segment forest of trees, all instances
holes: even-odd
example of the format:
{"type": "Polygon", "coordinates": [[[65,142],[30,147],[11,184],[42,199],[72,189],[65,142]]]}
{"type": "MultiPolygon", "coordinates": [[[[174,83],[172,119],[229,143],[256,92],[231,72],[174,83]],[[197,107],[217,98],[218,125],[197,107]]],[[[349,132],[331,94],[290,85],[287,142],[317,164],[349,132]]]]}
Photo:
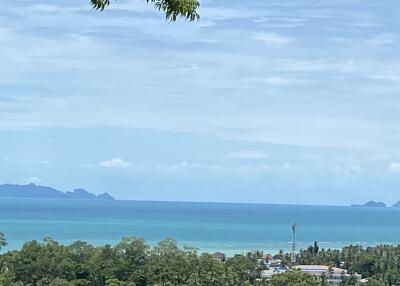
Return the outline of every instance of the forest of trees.
{"type": "Polygon", "coordinates": [[[400,285],[400,245],[382,245],[364,248],[360,246],[347,246],[340,250],[334,249],[321,249],[320,251],[316,242],[314,246],[310,246],[306,250],[302,250],[298,255],[297,260],[298,264],[320,264],[343,268],[349,271],[349,273],[358,273],[365,277],[371,278],[368,285],[382,285],[389,286],[400,285]]]}
{"type": "MultiPolygon", "coordinates": [[[[96,247],[80,240],[70,245],[62,245],[47,237],[43,242],[32,241],[27,243],[19,250],[10,251],[0,255],[0,285],[5,286],[141,286],[211,286],[239,286],[243,285],[268,286],[325,286],[324,281],[316,281],[312,276],[296,271],[291,271],[281,274],[274,275],[272,279],[267,281],[260,280],[260,271],[266,267],[258,262],[263,253],[258,251],[232,257],[222,263],[209,254],[199,254],[195,248],[179,248],[174,239],[167,239],[160,242],[154,247],[147,246],[144,240],[136,238],[125,238],[115,246],[108,245],[96,247]]],[[[329,250],[320,249],[316,244],[298,254],[298,263],[305,264],[323,264],[345,268],[351,273],[360,273],[365,277],[370,277],[369,286],[387,286],[400,285],[400,246],[381,246],[365,248],[358,246],[352,246],[346,247],[341,250],[329,250]]],[[[291,255],[281,252],[275,257],[282,259],[283,263],[288,263],[291,255]]],[[[350,278],[342,282],[342,285],[355,285],[355,281],[350,278]]]]}

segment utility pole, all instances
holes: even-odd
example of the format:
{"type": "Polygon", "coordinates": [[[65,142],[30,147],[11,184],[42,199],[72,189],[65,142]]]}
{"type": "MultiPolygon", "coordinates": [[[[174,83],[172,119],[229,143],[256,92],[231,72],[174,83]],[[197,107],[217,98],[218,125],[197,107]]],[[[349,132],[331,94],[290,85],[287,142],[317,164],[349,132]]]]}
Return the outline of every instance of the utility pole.
{"type": "Polygon", "coordinates": [[[297,227],[296,223],[293,223],[292,226],[292,244],[291,261],[291,265],[294,266],[296,262],[296,252],[295,254],[296,246],[296,227],[297,227]]]}

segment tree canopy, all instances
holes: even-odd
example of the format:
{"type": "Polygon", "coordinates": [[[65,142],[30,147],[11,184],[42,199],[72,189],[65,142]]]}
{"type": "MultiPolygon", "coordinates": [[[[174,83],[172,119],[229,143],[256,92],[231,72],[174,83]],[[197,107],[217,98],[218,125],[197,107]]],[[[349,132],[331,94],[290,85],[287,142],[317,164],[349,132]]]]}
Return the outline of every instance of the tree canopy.
{"type": "MultiPolygon", "coordinates": [[[[199,19],[200,17],[197,11],[200,5],[199,0],[144,0],[148,3],[154,5],[157,10],[164,12],[167,20],[172,21],[176,21],[180,17],[186,18],[187,20],[192,21],[199,19]]],[[[91,3],[94,9],[102,11],[110,5],[110,0],[91,0],[91,3]]]]}
{"type": "MultiPolygon", "coordinates": [[[[175,240],[167,239],[152,247],[148,246],[142,238],[125,238],[116,245],[93,246],[83,241],[77,241],[69,245],[63,245],[47,237],[43,242],[32,241],[25,243],[21,249],[0,254],[0,286],[7,286],[327,286],[328,282],[322,275],[320,280],[314,276],[297,271],[288,271],[284,273],[274,274],[270,280],[262,278],[261,272],[267,268],[260,260],[265,255],[259,251],[236,255],[221,262],[208,253],[199,254],[194,248],[179,248],[175,240]]],[[[343,277],[340,286],[360,286],[354,273],[359,273],[368,278],[370,286],[400,286],[400,246],[381,245],[373,247],[349,246],[342,249],[321,249],[315,244],[297,254],[297,262],[304,264],[322,264],[334,267],[340,266],[351,274],[343,277]]],[[[290,262],[290,253],[281,252],[277,257],[285,265],[290,262]]]]}
{"type": "Polygon", "coordinates": [[[309,274],[303,273],[299,271],[294,271],[292,272],[288,272],[278,275],[274,275],[270,281],[269,282],[268,286],[319,286],[322,284],[320,283],[314,279],[314,277],[309,274]]]}

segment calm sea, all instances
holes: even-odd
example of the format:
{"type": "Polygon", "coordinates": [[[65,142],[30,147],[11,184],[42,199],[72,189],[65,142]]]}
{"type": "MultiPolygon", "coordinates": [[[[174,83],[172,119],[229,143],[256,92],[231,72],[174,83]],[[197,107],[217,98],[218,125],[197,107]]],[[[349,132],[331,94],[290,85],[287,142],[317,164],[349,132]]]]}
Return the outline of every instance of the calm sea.
{"type": "Polygon", "coordinates": [[[113,244],[125,236],[143,237],[151,245],[164,238],[169,237],[175,238],[181,246],[187,245],[196,247],[203,251],[223,251],[229,254],[257,249],[269,252],[275,252],[281,249],[289,250],[291,246],[291,223],[296,222],[298,226],[297,233],[297,245],[303,248],[316,241],[323,247],[336,248],[350,244],[374,245],[383,243],[400,244],[400,209],[382,208],[365,208],[318,206],[204,203],[153,202],[133,201],[110,201],[56,200],[0,199],[0,231],[6,234],[9,245],[5,250],[19,248],[26,240],[41,240],[45,237],[51,237],[63,243],[69,243],[75,240],[84,240],[97,245],[109,243],[113,244]]]}

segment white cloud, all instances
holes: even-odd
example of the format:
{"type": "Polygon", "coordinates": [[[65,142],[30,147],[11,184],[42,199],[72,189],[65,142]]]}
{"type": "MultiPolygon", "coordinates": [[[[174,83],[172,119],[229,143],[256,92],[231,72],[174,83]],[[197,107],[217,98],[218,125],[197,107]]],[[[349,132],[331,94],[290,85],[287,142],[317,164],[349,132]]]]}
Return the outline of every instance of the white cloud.
{"type": "Polygon", "coordinates": [[[12,29],[8,28],[0,28],[0,41],[3,42],[9,41],[9,40],[15,36],[14,31],[13,33],[12,29]]]}
{"type": "Polygon", "coordinates": [[[63,10],[64,8],[59,7],[54,5],[40,4],[35,4],[35,5],[28,7],[26,10],[33,12],[38,12],[51,13],[55,13],[63,10]]]}
{"type": "Polygon", "coordinates": [[[29,177],[31,178],[27,178],[26,181],[27,183],[31,183],[38,184],[42,183],[43,181],[41,178],[37,177],[29,177]]]}
{"type": "Polygon", "coordinates": [[[112,159],[99,162],[99,166],[101,167],[108,168],[128,168],[133,166],[133,164],[131,162],[123,160],[124,159],[118,158],[114,158],[112,159]]]}
{"type": "Polygon", "coordinates": [[[200,169],[205,167],[196,163],[192,163],[185,161],[183,161],[177,162],[179,163],[168,165],[159,165],[154,168],[155,167],[148,167],[149,170],[154,169],[159,172],[164,173],[164,172],[169,173],[180,172],[186,170],[190,170],[195,168],[199,168],[200,169]]]}
{"type": "Polygon", "coordinates": [[[338,60],[331,60],[322,58],[320,59],[309,60],[295,59],[278,59],[274,62],[272,68],[282,71],[289,72],[308,72],[306,73],[315,72],[321,72],[344,73],[349,73],[357,71],[365,70],[368,66],[377,63],[370,62],[361,67],[359,63],[352,59],[345,59],[337,61],[338,60]]]}
{"type": "Polygon", "coordinates": [[[272,85],[277,85],[279,86],[288,85],[292,82],[289,79],[280,77],[268,77],[270,78],[266,78],[266,82],[272,85]]]}
{"type": "Polygon", "coordinates": [[[223,173],[230,175],[240,176],[247,177],[259,176],[263,176],[271,172],[271,166],[266,164],[262,164],[264,165],[254,166],[249,166],[247,165],[228,168],[223,169],[223,173]]]}
{"type": "Polygon", "coordinates": [[[288,78],[280,77],[249,77],[251,78],[246,78],[245,81],[251,83],[262,83],[270,85],[279,86],[287,86],[291,85],[295,83],[300,83],[301,81],[288,78]]]}
{"type": "Polygon", "coordinates": [[[388,170],[391,172],[396,173],[400,173],[400,163],[398,162],[394,162],[392,163],[388,166],[388,170]]]}
{"type": "Polygon", "coordinates": [[[201,9],[202,17],[208,20],[216,21],[227,20],[240,19],[253,18],[256,16],[252,11],[241,9],[236,9],[225,7],[202,7],[201,9]]]}
{"type": "Polygon", "coordinates": [[[257,33],[253,35],[253,39],[260,41],[269,46],[276,45],[285,45],[290,43],[294,41],[294,39],[289,37],[284,36],[276,33],[257,33]]]}
{"type": "MultiPolygon", "coordinates": [[[[329,24],[331,15],[348,10],[345,4],[337,5],[335,12],[325,8],[305,9],[299,14],[299,9],[282,9],[283,14],[259,4],[264,2],[260,0],[248,5],[239,5],[236,9],[228,3],[221,7],[202,9],[202,21],[187,25],[178,22],[167,26],[163,20],[129,16],[128,11],[150,11],[162,18],[151,6],[134,1],[113,3],[106,12],[106,17],[99,17],[97,13],[88,11],[87,3],[80,3],[76,8],[85,9],[86,13],[75,13],[68,10],[71,5],[62,5],[56,22],[53,13],[36,13],[40,11],[56,12],[58,6],[44,5],[26,6],[26,17],[20,17],[21,21],[4,21],[0,31],[0,41],[4,41],[4,57],[0,71],[3,83],[10,84],[13,98],[0,100],[0,129],[17,129],[43,127],[72,127],[121,126],[180,132],[190,132],[251,141],[256,140],[295,145],[330,146],[346,146],[372,145],[370,129],[379,125],[383,131],[396,118],[389,118],[393,112],[382,112],[378,122],[373,115],[375,111],[398,105],[397,90],[385,91],[385,100],[373,100],[374,94],[390,87],[382,83],[360,80],[360,76],[372,71],[378,75],[386,73],[396,80],[398,65],[385,46],[383,50],[365,49],[356,39],[364,41],[378,35],[377,43],[391,42],[391,36],[384,31],[365,34],[359,29],[342,35],[347,45],[331,45],[328,39],[341,34],[334,31],[337,27],[336,18],[329,24]],[[286,30],[273,28],[273,24],[287,21],[279,18],[299,18],[309,23],[301,29],[286,30]],[[310,126],[315,122],[334,124],[327,135],[321,136],[319,129],[310,126]],[[114,76],[108,83],[99,82],[95,71],[107,71],[114,76]],[[200,29],[204,19],[216,20],[214,28],[200,29]],[[221,21],[221,16],[228,19],[249,18],[249,22],[235,22],[221,21]],[[327,13],[326,27],[318,27],[318,19],[327,13]],[[165,60],[160,51],[164,46],[172,52],[165,60]],[[170,84],[176,78],[187,78],[178,86],[170,84]],[[358,122],[366,128],[353,129],[351,122],[358,122]],[[131,45],[134,38],[135,53],[123,48],[131,45]],[[174,69],[166,72],[158,68],[160,64],[174,69]],[[268,49],[262,44],[277,45],[277,49],[268,49]],[[242,77],[253,78],[241,86],[242,77]],[[21,82],[26,82],[33,87],[21,88],[21,82]],[[50,83],[46,75],[49,73],[55,74],[50,83]],[[299,89],[277,87],[299,85],[299,89]],[[303,85],[301,81],[310,79],[312,83],[303,85]],[[255,38],[241,45],[237,44],[253,37],[255,38]],[[297,49],[290,49],[292,40],[297,49]],[[119,100],[115,101],[114,94],[119,94],[119,100]],[[135,93],[131,92],[133,86],[138,89],[135,93]],[[143,73],[153,75],[142,78],[143,73]],[[355,76],[342,75],[353,72],[355,76]],[[28,44],[29,51],[23,49],[28,44]]],[[[15,11],[18,6],[12,0],[8,5],[15,11]]],[[[393,141],[386,134],[386,141],[393,141]]],[[[13,11],[5,11],[6,16],[13,11]]]]}
{"type": "Polygon", "coordinates": [[[247,160],[258,159],[263,159],[269,157],[269,154],[263,151],[259,150],[241,150],[243,151],[238,151],[229,153],[227,156],[228,158],[233,159],[247,160]]]}
{"type": "Polygon", "coordinates": [[[384,81],[396,83],[400,82],[400,77],[399,75],[389,74],[384,75],[380,74],[382,75],[376,75],[366,76],[371,79],[384,81]]]}
{"type": "Polygon", "coordinates": [[[331,172],[337,175],[342,176],[349,176],[358,175],[362,173],[363,172],[363,168],[361,166],[357,165],[343,166],[345,165],[336,165],[329,168],[331,172]]]}
{"type": "Polygon", "coordinates": [[[395,44],[399,41],[399,37],[393,34],[389,33],[384,33],[374,37],[369,40],[369,43],[373,45],[380,46],[391,45],[395,44]]]}
{"type": "MultiPolygon", "coordinates": [[[[271,172],[271,166],[266,164],[256,165],[242,165],[234,166],[228,165],[208,164],[204,164],[192,163],[185,161],[178,162],[180,163],[169,165],[161,165],[157,166],[155,170],[161,175],[174,176],[223,176],[239,176],[246,177],[263,176],[271,172]]],[[[147,169],[152,171],[152,168],[147,169]]]]}

